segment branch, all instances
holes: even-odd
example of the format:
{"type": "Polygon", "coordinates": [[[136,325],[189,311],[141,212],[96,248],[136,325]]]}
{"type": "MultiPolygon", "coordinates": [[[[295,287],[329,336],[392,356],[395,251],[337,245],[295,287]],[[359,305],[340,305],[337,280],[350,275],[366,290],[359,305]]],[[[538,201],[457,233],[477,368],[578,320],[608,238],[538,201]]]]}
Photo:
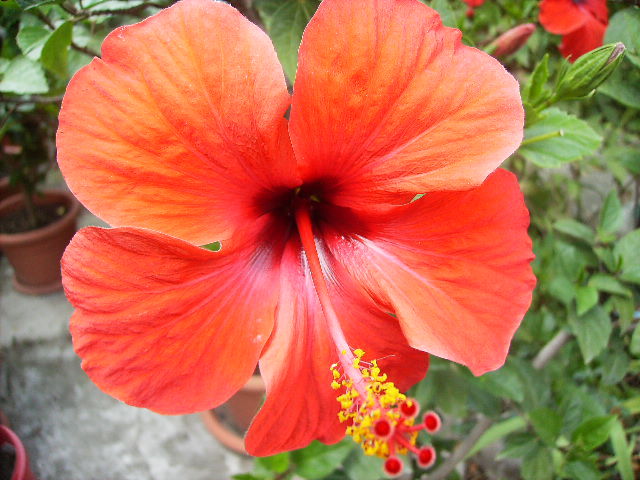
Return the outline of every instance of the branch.
{"type": "MultiPolygon", "coordinates": [[[[492,426],[493,420],[481,415],[477,423],[467,437],[457,446],[449,457],[433,472],[422,478],[432,480],[444,480],[467,455],[471,450],[481,436],[492,426]]],[[[561,349],[570,339],[572,336],[569,332],[562,330],[555,335],[540,351],[532,361],[532,365],[534,369],[539,370],[545,367],[549,362],[561,349]]]]}
{"type": "MultiPolygon", "coordinates": [[[[33,9],[28,11],[28,12],[33,14],[51,29],[55,31],[56,27],[54,23],[45,15],[37,9],[33,9]]],[[[94,51],[86,47],[82,47],[78,45],[73,41],[70,45],[73,49],[81,52],[93,57],[100,57],[100,53],[94,51]]]]}

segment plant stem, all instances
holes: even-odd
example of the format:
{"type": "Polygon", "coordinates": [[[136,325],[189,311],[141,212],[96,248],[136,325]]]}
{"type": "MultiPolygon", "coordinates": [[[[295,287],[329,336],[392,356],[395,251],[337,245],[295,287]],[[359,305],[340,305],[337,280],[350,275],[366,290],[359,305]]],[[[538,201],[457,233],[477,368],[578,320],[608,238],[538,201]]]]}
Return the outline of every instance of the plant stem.
{"type": "Polygon", "coordinates": [[[534,143],[552,138],[564,136],[564,130],[558,130],[544,134],[524,140],[521,144],[521,146],[525,146],[534,143]]]}
{"type": "MultiPolygon", "coordinates": [[[[473,447],[477,441],[493,424],[493,420],[481,415],[477,423],[465,439],[457,446],[449,457],[433,472],[423,477],[424,480],[444,480],[466,456],[473,447]]],[[[541,349],[532,362],[532,366],[537,370],[544,368],[569,340],[573,336],[568,332],[563,330],[559,332],[541,349]]]]}

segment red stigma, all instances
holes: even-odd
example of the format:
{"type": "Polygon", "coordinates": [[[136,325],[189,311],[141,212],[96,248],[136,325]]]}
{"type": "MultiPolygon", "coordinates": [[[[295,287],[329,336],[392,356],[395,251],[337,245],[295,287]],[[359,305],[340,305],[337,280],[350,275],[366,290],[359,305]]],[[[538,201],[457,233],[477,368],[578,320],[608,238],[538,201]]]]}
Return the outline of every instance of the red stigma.
{"type": "Polygon", "coordinates": [[[374,433],[378,436],[382,438],[386,438],[390,437],[393,433],[393,428],[390,422],[385,419],[381,419],[376,422],[374,426],[374,433]]]}
{"type": "Polygon", "coordinates": [[[414,418],[417,414],[419,410],[419,406],[417,402],[412,399],[412,400],[402,403],[400,407],[400,410],[403,416],[407,418],[414,418]]]}
{"type": "Polygon", "coordinates": [[[403,463],[399,459],[399,458],[394,456],[390,456],[384,463],[384,470],[387,475],[393,477],[398,475],[402,472],[403,468],[403,463]]]}
{"type": "Polygon", "coordinates": [[[428,446],[420,449],[417,455],[417,460],[420,467],[424,468],[428,468],[435,463],[436,455],[435,450],[432,446],[428,446]]]}
{"type": "Polygon", "coordinates": [[[438,431],[441,426],[441,422],[440,418],[436,413],[432,411],[428,411],[424,416],[424,424],[425,428],[428,433],[432,434],[438,431]]]}

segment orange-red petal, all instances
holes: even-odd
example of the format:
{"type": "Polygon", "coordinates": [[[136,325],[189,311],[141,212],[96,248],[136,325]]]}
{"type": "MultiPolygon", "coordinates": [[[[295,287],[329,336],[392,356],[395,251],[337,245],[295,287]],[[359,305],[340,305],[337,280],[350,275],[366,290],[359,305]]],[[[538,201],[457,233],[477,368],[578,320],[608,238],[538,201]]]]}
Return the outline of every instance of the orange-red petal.
{"type": "Polygon", "coordinates": [[[388,303],[397,315],[408,341],[413,347],[466,365],[477,375],[500,367],[503,363],[513,336],[529,306],[535,281],[530,265],[533,255],[527,231],[529,217],[517,181],[513,175],[503,170],[497,170],[481,187],[463,192],[432,193],[413,203],[385,216],[371,218],[368,236],[355,236],[329,245],[333,252],[378,302],[388,303]]]}
{"type": "Polygon", "coordinates": [[[558,34],[565,34],[580,28],[588,19],[591,15],[587,9],[571,0],[543,0],[540,4],[540,12],[539,19],[544,28],[551,33],[558,34]]]}
{"type": "Polygon", "coordinates": [[[292,102],[290,132],[301,176],[307,182],[326,181],[337,187],[329,194],[331,202],[356,208],[364,208],[381,203],[400,203],[420,192],[464,189],[480,184],[521,142],[524,116],[517,82],[496,60],[481,51],[462,45],[460,32],[443,26],[438,13],[416,0],[364,0],[356,2],[324,0],[305,31],[299,53],[299,64],[292,102]]]}
{"type": "Polygon", "coordinates": [[[92,380],[105,392],[129,404],[168,414],[192,413],[214,407],[223,402],[239,389],[254,371],[261,351],[271,332],[277,294],[278,265],[268,249],[246,248],[214,253],[162,234],[134,228],[105,229],[90,227],[78,232],[65,252],[62,262],[63,280],[67,296],[76,309],[70,326],[75,350],[82,359],[82,366],[92,380]]]}
{"type": "Polygon", "coordinates": [[[606,29],[606,25],[592,17],[590,17],[588,21],[581,27],[563,36],[559,49],[563,56],[570,59],[570,61],[574,61],[584,54],[600,46],[602,46],[606,29]]]}
{"type": "Polygon", "coordinates": [[[295,168],[284,115],[290,102],[283,73],[272,45],[267,35],[227,4],[208,0],[184,0],[140,23],[116,29],[105,40],[102,47],[103,59],[95,59],[71,80],[63,102],[57,139],[59,164],[71,189],[85,206],[112,225],[151,228],[199,245],[228,238],[237,227],[256,218],[253,194],[278,185],[293,185],[295,168]]]}
{"type": "MultiPolygon", "coordinates": [[[[291,243],[283,258],[281,283],[277,317],[273,333],[260,360],[260,368],[267,385],[267,399],[251,426],[246,439],[246,448],[253,455],[263,456],[306,446],[315,439],[333,444],[344,436],[346,427],[338,421],[339,404],[337,400],[338,393],[330,387],[333,378],[329,369],[330,365],[338,360],[336,348],[331,340],[309,271],[301,254],[299,245],[291,243]]],[[[327,280],[332,302],[341,322],[347,340],[352,347],[366,350],[366,360],[380,359],[379,366],[400,389],[407,389],[423,377],[428,367],[428,355],[409,347],[396,319],[378,307],[339,265],[340,260],[332,257],[319,244],[321,259],[328,270],[327,280]]]]}

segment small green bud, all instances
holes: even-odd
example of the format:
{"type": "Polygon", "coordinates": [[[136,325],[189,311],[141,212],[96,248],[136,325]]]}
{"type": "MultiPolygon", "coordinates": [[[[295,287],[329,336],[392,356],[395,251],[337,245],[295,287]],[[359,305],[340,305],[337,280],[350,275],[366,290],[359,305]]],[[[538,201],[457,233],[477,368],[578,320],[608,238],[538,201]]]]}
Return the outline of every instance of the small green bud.
{"type": "Polygon", "coordinates": [[[562,100],[580,98],[588,96],[600,85],[606,80],[617,67],[624,57],[625,49],[625,45],[619,42],[618,43],[605,45],[579,57],[575,62],[569,66],[564,74],[560,76],[557,88],[554,96],[556,100],[562,100]]]}

